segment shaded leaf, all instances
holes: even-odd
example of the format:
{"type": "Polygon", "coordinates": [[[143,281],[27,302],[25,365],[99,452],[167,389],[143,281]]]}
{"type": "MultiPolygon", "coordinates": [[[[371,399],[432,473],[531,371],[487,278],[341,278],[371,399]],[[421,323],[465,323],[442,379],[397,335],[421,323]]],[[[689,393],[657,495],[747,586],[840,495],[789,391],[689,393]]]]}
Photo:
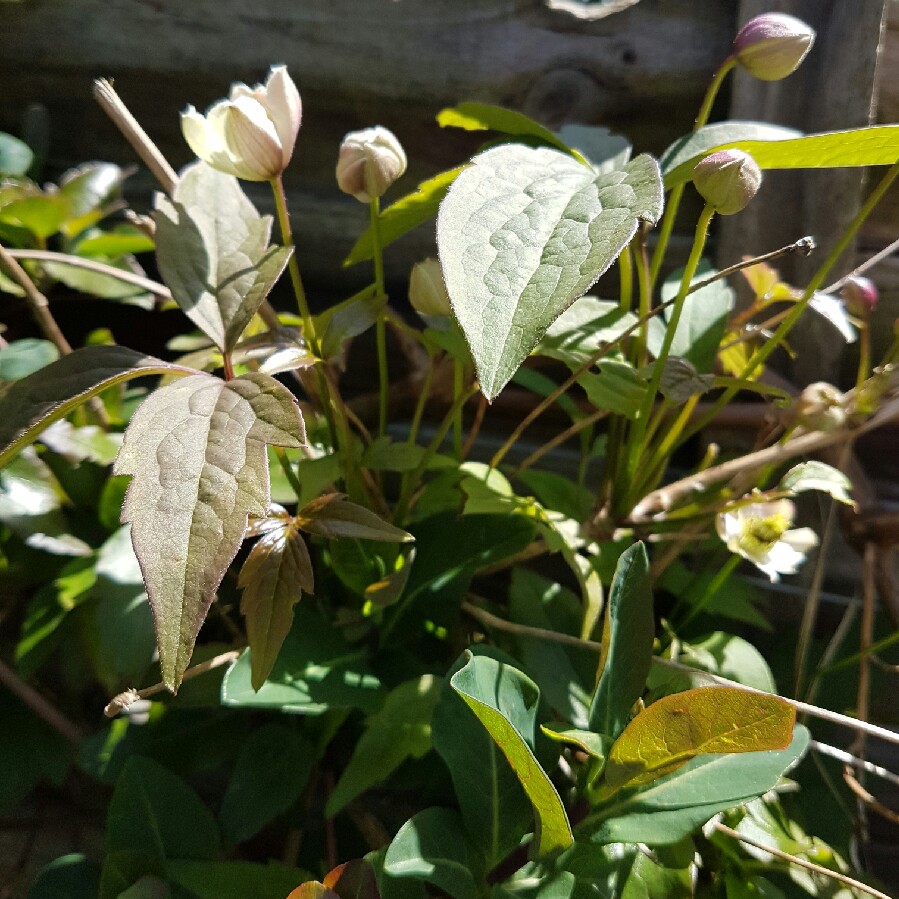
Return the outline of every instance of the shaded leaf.
{"type": "Polygon", "coordinates": [[[598,409],[606,409],[634,420],[638,413],[648,385],[647,380],[628,362],[622,359],[603,359],[598,364],[598,371],[584,373],[578,377],[577,382],[585,391],[590,402],[598,409]]]}
{"type": "MultiPolygon", "coordinates": [[[[438,174],[419,184],[417,190],[392,204],[380,213],[380,234],[382,248],[386,247],[405,234],[437,215],[439,205],[445,196],[449,187],[464,168],[458,167],[438,174]]],[[[344,266],[350,266],[373,257],[372,237],[370,227],[360,236],[343,263],[344,266]]]]}
{"type": "Polygon", "coordinates": [[[238,585],[242,590],[240,609],[245,618],[251,658],[252,686],[258,690],[270,674],[282,645],[291,628],[294,617],[293,607],[300,599],[303,592],[311,595],[314,591],[313,567],[305,542],[297,530],[295,522],[291,522],[264,532],[249,554],[240,572],[238,585]]]}
{"type": "Polygon", "coordinates": [[[121,435],[104,431],[97,425],[74,426],[68,420],[57,420],[40,435],[40,442],[74,465],[86,460],[105,466],[113,462],[121,446],[121,435]]]}
{"type": "Polygon", "coordinates": [[[557,136],[566,146],[574,149],[599,171],[605,172],[620,168],[630,160],[632,149],[630,142],[623,136],[614,133],[602,126],[567,123],[556,132],[557,136]]]}
{"type": "Polygon", "coordinates": [[[633,787],[656,779],[682,765],[697,755],[709,753],[734,753],[785,749],[791,741],[795,714],[793,707],[778,697],[759,694],[731,687],[709,687],[690,690],[662,698],[639,713],[628,725],[611,748],[603,778],[610,791],[633,787]]]}
{"type": "Polygon", "coordinates": [[[193,371],[123,347],[99,345],[79,349],[13,384],[0,398],[0,469],[25,446],[33,442],[44,429],[77,406],[106,388],[130,379],[158,374],[174,376],[193,374],[193,371]]]}
{"type": "Polygon", "coordinates": [[[198,899],[284,899],[288,892],[310,876],[307,872],[271,861],[266,864],[260,864],[244,861],[219,861],[213,862],[180,860],[168,862],[166,869],[169,879],[198,899]]]}
{"type": "Polygon", "coordinates": [[[533,682],[519,671],[488,657],[468,655],[466,665],[453,675],[450,682],[500,747],[517,776],[533,806],[535,815],[537,854],[544,855],[572,844],[572,836],[567,814],[556,789],[536,758],[533,751],[539,690],[533,682]]]}
{"type": "Polygon", "coordinates": [[[848,505],[855,505],[850,494],[852,486],[847,476],[837,469],[825,463],[815,460],[798,464],[789,470],[781,479],[778,489],[794,494],[811,490],[815,490],[827,493],[835,500],[848,505]]]}
{"type": "Polygon", "coordinates": [[[224,837],[232,843],[240,843],[252,837],[271,821],[288,810],[299,798],[309,778],[314,760],[314,748],[305,737],[294,729],[277,723],[269,723],[253,731],[243,744],[230,776],[222,801],[219,817],[224,837]]]}
{"type": "Polygon", "coordinates": [[[305,505],[298,513],[296,519],[298,526],[307,532],[331,539],[351,538],[372,540],[397,543],[408,542],[414,539],[409,533],[391,525],[366,508],[345,499],[345,495],[332,493],[320,497],[305,505]]]}
{"type": "Polygon", "coordinates": [[[72,853],[57,858],[41,870],[31,885],[26,899],[96,899],[99,888],[99,869],[97,864],[81,853],[72,853]]]}
{"type": "Polygon", "coordinates": [[[648,557],[643,543],[637,543],[626,550],[619,558],[606,607],[597,682],[590,709],[590,730],[615,739],[624,729],[630,718],[631,709],[644,690],[651,663],[654,632],[653,601],[650,583],[648,557]]]}
{"type": "Polygon", "coordinates": [[[163,681],[175,691],[189,662],[198,631],[223,576],[237,552],[247,526],[248,514],[265,515],[269,505],[269,483],[265,443],[299,447],[305,438],[303,421],[294,395],[269,376],[254,373],[226,382],[207,375],[193,375],[158,389],[145,400],[131,419],[114,472],[133,475],[126,497],[121,520],[132,523],[132,541],[142,569],[155,620],[163,681]]]}
{"type": "Polygon", "coordinates": [[[432,675],[423,675],[417,679],[404,682],[392,690],[386,698],[383,707],[366,721],[366,728],[338,782],[328,799],[325,814],[331,818],[362,792],[384,781],[408,758],[422,758],[431,748],[431,718],[439,696],[441,681],[432,675]]]}
{"type": "Polygon", "coordinates": [[[717,384],[714,375],[700,375],[694,365],[687,359],[677,356],[669,356],[665,360],[659,388],[666,399],[673,403],[681,405],[694,396],[702,394],[710,390],[717,384]]]}
{"type": "Polygon", "coordinates": [[[57,360],[60,356],[59,351],[53,343],[47,340],[32,338],[17,339],[0,348],[0,380],[18,380],[27,376],[57,360]]]}
{"type": "Polygon", "coordinates": [[[438,245],[444,276],[454,312],[469,345],[484,395],[493,400],[551,325],[609,267],[636,231],[638,220],[656,221],[662,209],[661,182],[657,164],[647,155],[640,156],[618,171],[600,175],[570,156],[553,149],[503,145],[479,154],[454,182],[440,208],[437,227],[438,245]]]}
{"type": "Polygon", "coordinates": [[[326,876],[324,880],[324,885],[335,893],[341,899],[380,899],[374,870],[370,862],[365,859],[354,859],[332,869],[326,876]]]}
{"type": "Polygon", "coordinates": [[[0,131],[0,174],[11,176],[24,176],[30,168],[34,157],[33,153],[26,143],[7,133],[0,131]]]}
{"type": "Polygon", "coordinates": [[[171,201],[160,195],[155,216],[157,260],[163,278],[184,313],[226,353],[231,350],[286,266],[292,249],[269,245],[272,223],[271,216],[261,216],[240,188],[236,178],[221,173],[202,163],[195,163],[182,172],[171,201]]]}
{"type": "Polygon", "coordinates": [[[373,288],[369,288],[364,291],[362,296],[353,297],[330,308],[316,317],[316,332],[322,335],[321,342],[322,357],[327,360],[339,355],[342,351],[345,342],[362,334],[375,325],[387,304],[387,297],[373,295],[373,288]]]}
{"type": "Polygon", "coordinates": [[[466,835],[459,814],[453,810],[442,808],[429,808],[415,815],[403,825],[387,849],[384,861],[384,872],[391,877],[420,879],[433,884],[455,899],[476,899],[483,868],[483,863],[466,835]]]}
{"type": "Polygon", "coordinates": [[[579,367],[604,344],[610,343],[621,335],[637,321],[632,313],[623,311],[619,303],[599,299],[589,294],[575,301],[547,330],[538,349],[541,354],[560,359],[573,368],[579,367]]]}
{"type": "Polygon", "coordinates": [[[809,732],[797,724],[791,745],[784,750],[699,756],[673,772],[643,787],[619,793],[609,802],[599,805],[577,828],[577,839],[600,843],[641,842],[651,845],[666,845],[677,841],[707,821],[718,812],[744,803],[772,789],[783,775],[804,753],[808,745],[809,732]]]}

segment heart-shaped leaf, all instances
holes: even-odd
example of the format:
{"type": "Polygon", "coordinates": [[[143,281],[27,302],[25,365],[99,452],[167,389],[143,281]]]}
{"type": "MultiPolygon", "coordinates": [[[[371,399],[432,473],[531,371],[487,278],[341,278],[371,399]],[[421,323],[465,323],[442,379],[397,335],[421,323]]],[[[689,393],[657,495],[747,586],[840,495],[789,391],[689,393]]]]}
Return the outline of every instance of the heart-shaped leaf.
{"type": "Polygon", "coordinates": [[[197,163],[184,170],[170,202],[164,195],[159,197],[155,216],[157,260],[162,277],[185,314],[225,352],[231,352],[245,328],[281,274],[292,252],[290,248],[269,246],[272,221],[271,216],[260,216],[239,186],[236,178],[221,173],[202,163],[197,163]]]}
{"type": "Polygon", "coordinates": [[[251,681],[254,689],[259,690],[271,672],[285,638],[289,632],[294,618],[293,606],[299,601],[302,593],[312,594],[314,585],[312,564],[306,545],[293,520],[284,526],[266,531],[253,548],[241,569],[238,584],[243,590],[240,609],[246,620],[247,633],[251,656],[251,681]]]}
{"type": "Polygon", "coordinates": [[[483,394],[489,399],[495,398],[554,321],[606,271],[636,231],[638,220],[656,222],[662,210],[662,184],[657,162],[644,154],[617,171],[601,174],[559,150],[507,144],[483,152],[456,178],[440,208],[437,227],[438,247],[452,307],[472,354],[483,394]]]}
{"type": "Polygon", "coordinates": [[[132,522],[132,542],[142,570],[154,615],[163,681],[175,691],[188,664],[197,635],[220,582],[241,544],[250,513],[262,518],[269,506],[269,480],[265,444],[299,447],[305,440],[304,422],[294,396],[270,376],[254,373],[227,382],[201,373],[164,386],[150,395],[132,417],[114,472],[133,475],[123,507],[122,522],[132,522]]]}

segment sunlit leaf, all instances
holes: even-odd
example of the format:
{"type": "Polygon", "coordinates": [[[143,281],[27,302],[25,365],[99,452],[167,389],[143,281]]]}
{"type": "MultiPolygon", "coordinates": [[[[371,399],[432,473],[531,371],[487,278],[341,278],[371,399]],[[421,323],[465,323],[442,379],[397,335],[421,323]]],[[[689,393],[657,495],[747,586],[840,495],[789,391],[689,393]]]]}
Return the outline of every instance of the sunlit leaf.
{"type": "Polygon", "coordinates": [[[793,494],[814,490],[826,493],[839,502],[850,506],[854,505],[850,492],[853,487],[848,477],[836,468],[820,461],[813,460],[808,462],[798,464],[789,470],[782,478],[779,485],[779,489],[793,494]]]}
{"type": "Polygon", "coordinates": [[[610,791],[635,787],[663,776],[701,753],[733,753],[785,749],[791,740],[795,715],[793,707],[779,697],[759,694],[731,687],[709,687],[690,690],[662,698],[638,714],[628,725],[612,746],[604,772],[605,783],[610,791]]]}
{"type": "Polygon", "coordinates": [[[559,150],[505,144],[478,155],[454,182],[440,208],[437,230],[439,252],[452,307],[472,354],[483,394],[493,400],[538,343],[551,324],[604,273],[632,237],[640,220],[655,222],[661,213],[662,193],[658,166],[650,156],[639,156],[620,170],[601,175],[559,150]]]}
{"type": "Polygon", "coordinates": [[[0,348],[0,380],[18,380],[27,376],[57,360],[60,354],[55,345],[51,341],[34,338],[25,338],[19,340],[15,340],[0,348]]]}
{"type": "Polygon", "coordinates": [[[305,441],[303,421],[296,400],[289,391],[267,375],[251,374],[226,382],[207,375],[193,375],[155,390],[141,405],[130,422],[114,473],[132,475],[121,519],[132,523],[132,541],[142,568],[155,619],[163,681],[175,691],[190,658],[197,635],[220,582],[240,546],[250,513],[263,517],[269,506],[269,483],[265,443],[296,447],[305,441]]]}
{"type": "Polygon", "coordinates": [[[461,103],[454,107],[442,109],[437,116],[437,120],[441,127],[454,127],[470,131],[485,130],[493,130],[507,135],[536,137],[553,147],[566,153],[570,152],[568,145],[557,135],[523,113],[486,103],[469,101],[461,103]]]}
{"type": "Polygon", "coordinates": [[[297,514],[297,522],[299,527],[307,532],[331,539],[352,538],[398,543],[413,541],[413,537],[408,533],[386,522],[369,509],[347,500],[344,495],[331,493],[320,497],[305,505],[297,514]]]}
{"type": "Polygon", "coordinates": [[[539,692],[535,684],[519,671],[488,657],[470,655],[465,666],[452,676],[451,685],[483,724],[500,748],[519,779],[534,808],[536,831],[536,852],[543,855],[568,846],[573,841],[566,811],[557,791],[535,756],[532,747],[534,739],[539,692]]]}
{"type": "Polygon", "coordinates": [[[269,245],[272,223],[271,216],[261,216],[240,188],[236,178],[221,173],[202,163],[196,163],[182,173],[171,201],[160,195],[155,216],[157,259],[162,276],[182,311],[224,351],[231,350],[286,266],[292,249],[269,245]]]}

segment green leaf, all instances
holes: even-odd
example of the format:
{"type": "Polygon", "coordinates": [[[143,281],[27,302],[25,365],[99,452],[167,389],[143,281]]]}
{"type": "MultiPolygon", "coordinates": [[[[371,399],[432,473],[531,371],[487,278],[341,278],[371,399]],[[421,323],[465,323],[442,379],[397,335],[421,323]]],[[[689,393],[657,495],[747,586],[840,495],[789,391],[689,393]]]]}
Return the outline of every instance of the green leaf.
{"type": "Polygon", "coordinates": [[[121,435],[104,431],[98,426],[92,425],[76,427],[64,419],[55,422],[40,435],[40,442],[75,466],[86,460],[102,466],[110,465],[114,460],[121,446],[121,435]]]}
{"type": "Polygon", "coordinates": [[[105,162],[90,162],[67,171],[60,180],[60,192],[69,200],[71,221],[66,223],[65,229],[69,236],[74,236],[84,229],[90,223],[90,219],[98,220],[103,214],[105,208],[115,200],[125,176],[124,171],[117,165],[105,162]]]}
{"type": "Polygon", "coordinates": [[[744,803],[772,789],[783,775],[804,753],[808,745],[809,732],[797,724],[791,745],[784,750],[699,756],[673,772],[641,788],[617,794],[612,801],[601,805],[577,826],[578,839],[597,843],[642,842],[651,845],[664,845],[678,841],[719,812],[744,803]]]}
{"type": "MultiPolygon", "coordinates": [[[[74,290],[89,296],[115,300],[149,310],[154,307],[154,296],[144,289],[109,275],[92,271],[64,262],[46,262],[41,264],[48,275],[74,290]]],[[[129,257],[115,258],[100,256],[90,258],[125,272],[143,275],[143,270],[129,257]]]]}
{"type": "Polygon", "coordinates": [[[811,490],[815,490],[827,493],[835,500],[851,506],[855,505],[850,494],[852,487],[850,480],[839,470],[825,463],[818,461],[811,461],[796,465],[785,474],[778,485],[779,490],[795,494],[811,490]]]}
{"type": "Polygon", "coordinates": [[[343,494],[330,493],[322,496],[305,505],[297,514],[297,525],[307,532],[330,539],[354,538],[396,543],[410,542],[414,539],[409,533],[391,525],[366,508],[346,500],[343,494]]]}
{"type": "Polygon", "coordinates": [[[157,260],[163,278],[184,313],[225,352],[230,352],[287,264],[292,249],[269,245],[272,223],[271,216],[260,216],[241,189],[236,178],[221,173],[202,163],[197,163],[185,169],[175,189],[172,201],[160,195],[155,216],[157,260]]]}
{"type": "Polygon", "coordinates": [[[354,297],[330,308],[316,317],[316,330],[321,336],[321,351],[324,359],[331,359],[337,356],[343,351],[344,343],[348,340],[361,335],[376,324],[387,304],[387,298],[383,296],[368,295],[375,289],[371,287],[363,291],[363,295],[354,297]]]}
{"type": "Polygon", "coordinates": [[[99,888],[99,869],[95,862],[91,861],[81,853],[73,853],[57,858],[40,871],[28,891],[27,899],[96,899],[99,888]]]}
{"type": "Polygon", "coordinates": [[[536,851],[540,856],[571,845],[572,836],[567,814],[556,789],[536,758],[533,751],[539,690],[533,682],[519,671],[488,657],[469,655],[466,665],[451,677],[450,683],[488,731],[500,748],[519,779],[534,808],[536,829],[536,851]]]}
{"type": "Polygon", "coordinates": [[[310,873],[272,861],[264,865],[243,861],[191,861],[181,859],[168,862],[166,869],[169,879],[198,899],[283,899],[292,889],[310,878],[310,873]]]}
{"type": "Polygon", "coordinates": [[[0,174],[8,176],[24,176],[31,167],[34,157],[33,153],[26,143],[11,135],[0,131],[0,174]]]}
{"type": "Polygon", "coordinates": [[[734,139],[728,136],[714,145],[692,153],[684,162],[679,161],[686,155],[683,147],[665,170],[665,187],[672,187],[691,178],[693,169],[703,156],[721,149],[736,148],[751,154],[761,169],[828,168],[891,165],[899,158],[899,125],[891,124],[780,139],[742,137],[734,139]]]}
{"type": "Polygon", "coordinates": [[[597,169],[606,172],[622,167],[631,159],[632,146],[626,138],[600,126],[568,123],[558,130],[557,136],[568,148],[573,148],[597,169]]]}
{"type": "MultiPolygon", "coordinates": [[[[687,295],[670,351],[671,355],[685,358],[694,365],[701,374],[712,370],[719,346],[726,330],[728,318],[735,299],[734,291],[721,279],[687,295]]],[[[655,356],[660,351],[671,314],[671,307],[662,312],[662,318],[656,316],[649,322],[648,348],[655,356]]],[[[661,300],[665,302],[673,300],[678,294],[682,272],[676,272],[667,278],[661,289],[661,300]]],[[[703,259],[690,283],[695,284],[706,279],[716,271],[703,259]]]]}
{"type": "Polygon", "coordinates": [[[227,382],[199,373],[159,388],[144,401],[132,418],[114,472],[133,475],[126,497],[121,520],[132,523],[132,541],[142,569],[155,620],[163,680],[170,689],[177,690],[201,625],[221,580],[241,545],[249,514],[264,516],[269,508],[269,482],[265,444],[299,447],[305,440],[304,423],[294,396],[268,375],[252,373],[227,382]]]}
{"type": "Polygon", "coordinates": [[[732,687],[708,687],[695,689],[664,697],[646,708],[631,721],[612,746],[604,771],[604,783],[610,791],[631,788],[655,780],[681,766],[697,755],[711,753],[734,753],[785,749],[791,741],[795,715],[794,707],[778,697],[759,694],[732,687]]]}
{"type": "Polygon", "coordinates": [[[258,692],[252,687],[250,653],[244,653],[226,672],[222,685],[221,699],[224,706],[277,709],[285,712],[318,715],[330,709],[358,708],[371,713],[380,706],[383,696],[380,682],[367,668],[365,651],[351,648],[329,621],[324,618],[312,603],[302,603],[296,608],[295,625],[285,640],[269,678],[258,692]]]}
{"type": "MultiPolygon", "coordinates": [[[[533,809],[516,775],[497,744],[457,692],[452,689],[447,676],[444,680],[432,723],[432,736],[434,747],[449,769],[465,827],[474,842],[485,855],[487,867],[493,867],[518,846],[524,836],[532,827],[533,809]]],[[[509,659],[494,647],[479,645],[471,649],[476,654],[509,659]]],[[[465,664],[466,655],[462,655],[448,674],[453,674],[465,664]]]]}
{"type": "Polygon", "coordinates": [[[121,850],[106,854],[102,866],[98,899],[121,899],[122,895],[130,899],[171,899],[171,892],[165,882],[161,879],[164,874],[164,866],[162,860],[149,853],[136,850],[121,850]]]}
{"type": "Polygon", "coordinates": [[[148,854],[162,862],[169,858],[194,859],[215,859],[221,850],[218,829],[213,815],[196,794],[185,782],[157,763],[147,758],[135,756],[126,763],[118,780],[107,812],[106,853],[129,850],[148,854]]]}
{"type": "Polygon", "coordinates": [[[403,825],[387,849],[384,861],[384,873],[393,878],[415,878],[431,883],[455,899],[476,899],[483,870],[483,863],[467,837],[459,814],[453,810],[442,808],[429,808],[415,815],[403,825]]]}
{"type": "Polygon", "coordinates": [[[288,810],[299,798],[309,778],[314,760],[314,749],[307,739],[294,729],[278,723],[270,723],[252,732],[242,746],[225,791],[219,817],[224,837],[231,843],[240,843],[252,837],[271,821],[288,810]]]}
{"type": "Polygon", "coordinates": [[[598,362],[598,372],[586,372],[578,377],[577,382],[585,391],[591,403],[598,409],[606,409],[633,420],[637,416],[648,385],[647,380],[628,362],[622,359],[607,359],[598,362]]]}
{"type": "Polygon", "coordinates": [[[303,592],[311,595],[314,591],[313,567],[307,547],[294,522],[290,521],[282,527],[277,527],[263,534],[253,548],[241,569],[237,585],[243,589],[240,609],[245,618],[250,652],[253,688],[259,690],[270,674],[294,619],[293,607],[300,599],[303,592]]]}
{"type": "Polygon", "coordinates": [[[406,442],[396,442],[387,435],[373,439],[373,441],[362,454],[362,465],[372,470],[405,472],[414,470],[420,463],[425,453],[424,447],[406,442]]]}
{"type": "Polygon", "coordinates": [[[0,469],[24,447],[33,442],[44,429],[82,403],[109,387],[134,378],[158,374],[173,376],[193,374],[191,370],[119,346],[92,346],[77,350],[13,384],[0,398],[0,469]]]}
{"type": "Polygon", "coordinates": [[[683,644],[680,659],[686,664],[727,678],[768,693],[776,693],[777,689],[772,673],[764,657],[755,646],[739,636],[717,631],[703,639],[689,644],[683,644]]]}
{"type": "Polygon", "coordinates": [[[537,122],[522,113],[491,104],[470,101],[461,103],[455,107],[442,109],[436,117],[440,127],[454,127],[470,131],[491,130],[514,136],[536,137],[553,147],[566,153],[570,153],[570,148],[561,138],[537,122]]]}
{"type": "Polygon", "coordinates": [[[12,381],[21,379],[59,359],[59,351],[51,341],[34,338],[25,338],[13,341],[0,349],[0,380],[7,380],[12,381]]]}
{"type": "Polygon", "coordinates": [[[470,346],[483,394],[493,400],[556,319],[603,274],[635,233],[639,219],[655,223],[662,210],[662,188],[658,166],[650,156],[640,156],[618,171],[602,174],[555,149],[502,145],[478,155],[454,182],[439,210],[437,233],[441,262],[454,313],[470,346]]]}
{"type": "MultiPolygon", "coordinates": [[[[416,191],[402,198],[382,211],[379,217],[381,244],[383,249],[413,229],[434,217],[450,186],[462,171],[464,167],[458,167],[438,174],[419,184],[416,191]]],[[[347,267],[372,258],[374,252],[370,227],[359,238],[342,264],[347,267]]]]}
{"type": "Polygon", "coordinates": [[[607,738],[593,732],[579,729],[566,724],[563,722],[550,725],[541,725],[541,732],[555,742],[575,747],[590,756],[601,761],[605,759],[612,742],[607,738]]]}
{"type": "Polygon", "coordinates": [[[643,543],[637,543],[626,550],[619,558],[606,607],[597,683],[590,709],[590,729],[602,735],[615,738],[625,729],[634,705],[643,692],[651,664],[654,633],[653,601],[650,583],[648,557],[643,543]]]}
{"type": "Polygon", "coordinates": [[[547,330],[538,349],[541,354],[559,359],[574,369],[580,366],[604,344],[614,341],[637,322],[633,313],[623,311],[618,303],[602,300],[590,294],[575,301],[547,330]]]}
{"type": "Polygon", "coordinates": [[[341,776],[328,800],[325,812],[326,817],[332,817],[364,791],[384,781],[408,758],[422,758],[431,748],[431,718],[440,693],[441,681],[432,675],[423,675],[418,678],[402,683],[389,693],[381,710],[367,719],[366,728],[341,776]]]}
{"type": "MultiPolygon", "coordinates": [[[[701,376],[691,361],[679,356],[670,356],[665,359],[659,386],[660,391],[667,400],[677,405],[682,405],[692,397],[705,393],[717,386],[715,376],[708,374],[701,376]]],[[[651,373],[651,366],[646,370],[651,373]]]]}
{"type": "Polygon", "coordinates": [[[154,241],[142,231],[130,225],[120,225],[108,231],[95,230],[89,237],[79,240],[74,251],[80,256],[94,257],[98,256],[115,257],[152,251],[155,246],[154,241]]]}
{"type": "Polygon", "coordinates": [[[42,241],[57,233],[69,214],[70,205],[68,200],[63,194],[56,192],[36,193],[14,201],[0,207],[0,222],[26,229],[42,241]]]}

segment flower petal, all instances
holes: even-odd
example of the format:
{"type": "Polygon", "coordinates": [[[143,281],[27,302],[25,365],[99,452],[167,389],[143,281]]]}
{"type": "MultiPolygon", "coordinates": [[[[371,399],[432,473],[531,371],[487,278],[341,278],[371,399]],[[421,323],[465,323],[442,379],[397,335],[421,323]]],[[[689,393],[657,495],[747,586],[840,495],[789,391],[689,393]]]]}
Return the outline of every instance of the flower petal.
{"type": "Polygon", "coordinates": [[[203,161],[209,162],[209,158],[221,146],[206,117],[199,114],[191,104],[181,114],[181,124],[182,132],[187,143],[194,154],[203,161]]]}
{"type": "Polygon", "coordinates": [[[295,84],[288,74],[285,64],[272,67],[264,89],[265,99],[260,99],[274,125],[280,140],[282,151],[282,166],[286,167],[290,160],[301,122],[302,110],[301,98],[295,84]]]}
{"type": "Polygon", "coordinates": [[[232,162],[245,172],[240,176],[250,180],[271,180],[283,170],[283,161],[281,147],[277,133],[264,108],[255,100],[245,95],[229,103],[224,120],[225,145],[232,162]]]}

